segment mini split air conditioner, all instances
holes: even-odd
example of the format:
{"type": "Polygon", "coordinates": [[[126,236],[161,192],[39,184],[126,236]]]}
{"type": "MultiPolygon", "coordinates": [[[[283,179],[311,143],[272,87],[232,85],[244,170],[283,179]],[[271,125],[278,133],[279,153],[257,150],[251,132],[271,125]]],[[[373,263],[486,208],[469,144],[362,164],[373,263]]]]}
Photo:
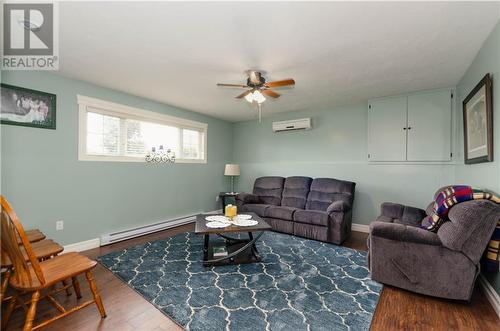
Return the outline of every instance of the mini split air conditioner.
{"type": "Polygon", "coordinates": [[[303,119],[299,119],[286,121],[273,122],[272,125],[273,132],[291,131],[294,130],[308,130],[312,128],[311,125],[311,118],[301,118],[303,119]]]}

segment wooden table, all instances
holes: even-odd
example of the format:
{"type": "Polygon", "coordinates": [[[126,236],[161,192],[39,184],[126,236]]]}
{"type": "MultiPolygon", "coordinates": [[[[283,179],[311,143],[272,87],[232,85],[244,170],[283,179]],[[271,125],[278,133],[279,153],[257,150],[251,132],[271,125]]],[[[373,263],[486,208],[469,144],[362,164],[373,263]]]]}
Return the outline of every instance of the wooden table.
{"type": "Polygon", "coordinates": [[[205,217],[210,215],[198,215],[195,226],[195,233],[204,236],[203,257],[203,262],[204,266],[221,265],[236,264],[253,263],[261,261],[258,251],[255,244],[265,231],[271,230],[271,226],[254,213],[246,213],[252,215],[252,219],[258,221],[258,225],[245,227],[232,225],[224,228],[208,228],[206,225],[207,222],[205,217]],[[215,235],[225,239],[226,248],[228,253],[227,256],[213,258],[213,250],[214,246],[210,240],[210,235],[215,235]],[[248,238],[236,238],[227,235],[233,233],[246,233],[248,234],[248,238]],[[254,236],[254,232],[258,233],[254,236]]]}

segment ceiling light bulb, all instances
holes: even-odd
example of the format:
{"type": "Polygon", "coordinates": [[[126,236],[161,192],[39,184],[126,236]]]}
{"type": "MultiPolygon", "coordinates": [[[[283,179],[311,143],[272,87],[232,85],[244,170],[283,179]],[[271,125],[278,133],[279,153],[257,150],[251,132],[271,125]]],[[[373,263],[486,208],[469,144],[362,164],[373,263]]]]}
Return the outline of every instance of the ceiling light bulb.
{"type": "Polygon", "coordinates": [[[253,96],[253,100],[260,104],[261,103],[265,101],[266,99],[261,92],[256,90],[255,92],[254,90],[253,96]]]}
{"type": "Polygon", "coordinates": [[[249,103],[252,103],[253,101],[253,93],[250,93],[246,95],[245,98],[249,103]]]}

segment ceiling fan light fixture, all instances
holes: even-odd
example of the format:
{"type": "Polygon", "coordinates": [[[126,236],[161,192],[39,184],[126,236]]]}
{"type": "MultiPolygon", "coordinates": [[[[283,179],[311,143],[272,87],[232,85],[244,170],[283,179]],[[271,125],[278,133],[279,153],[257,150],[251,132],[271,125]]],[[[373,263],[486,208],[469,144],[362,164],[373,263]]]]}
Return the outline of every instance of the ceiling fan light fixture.
{"type": "Polygon", "coordinates": [[[248,102],[252,104],[256,103],[259,116],[259,123],[261,122],[262,110],[262,103],[267,100],[265,96],[273,98],[270,100],[275,100],[280,97],[280,94],[273,91],[272,88],[276,87],[276,88],[295,85],[295,81],[291,78],[283,80],[269,82],[262,76],[262,72],[252,70],[246,72],[248,76],[246,85],[238,84],[233,84],[217,83],[217,86],[242,88],[246,90],[235,97],[238,100],[244,99],[248,102]]]}
{"type": "Polygon", "coordinates": [[[259,104],[263,103],[266,99],[260,91],[256,90],[255,91],[246,95],[245,98],[249,103],[257,102],[259,104]]]}

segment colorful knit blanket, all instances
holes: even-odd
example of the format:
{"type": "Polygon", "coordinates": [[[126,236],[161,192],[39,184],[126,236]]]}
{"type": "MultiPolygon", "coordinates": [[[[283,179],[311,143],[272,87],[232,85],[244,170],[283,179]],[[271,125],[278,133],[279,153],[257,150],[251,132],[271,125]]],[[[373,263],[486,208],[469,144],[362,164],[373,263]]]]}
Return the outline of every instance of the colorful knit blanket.
{"type": "MultiPolygon", "coordinates": [[[[470,186],[457,186],[448,186],[441,189],[436,194],[432,213],[425,218],[422,223],[422,227],[432,232],[437,232],[440,226],[445,222],[449,221],[448,216],[449,210],[455,205],[462,202],[472,200],[485,199],[500,203],[500,198],[490,193],[471,188],[470,186]]],[[[498,272],[499,268],[499,263],[500,254],[499,250],[500,242],[500,220],[498,220],[497,225],[494,231],[483,260],[483,267],[488,271],[493,271],[498,272]]]]}

